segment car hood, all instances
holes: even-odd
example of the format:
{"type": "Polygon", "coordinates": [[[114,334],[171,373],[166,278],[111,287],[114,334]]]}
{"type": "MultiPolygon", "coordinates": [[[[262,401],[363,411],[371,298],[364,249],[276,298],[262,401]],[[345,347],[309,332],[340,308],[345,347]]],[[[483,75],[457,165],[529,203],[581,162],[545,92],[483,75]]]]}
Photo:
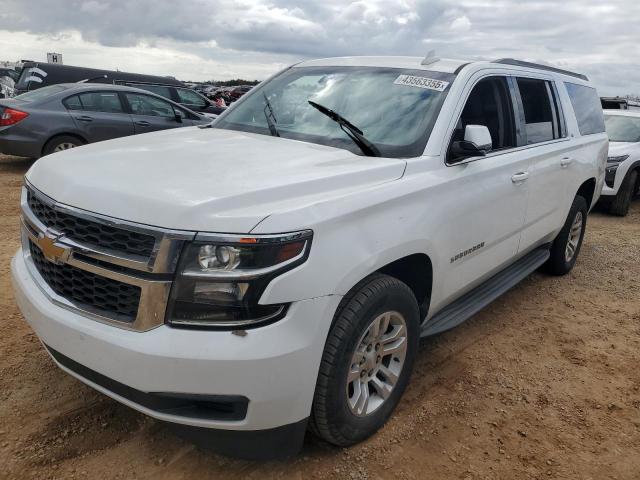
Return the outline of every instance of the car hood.
{"type": "Polygon", "coordinates": [[[615,142],[611,141],[609,144],[609,151],[608,156],[612,157],[635,153],[640,151],[640,143],[624,142],[615,142]]]}
{"type": "Polygon", "coordinates": [[[402,160],[358,156],[346,150],[275,137],[220,129],[194,127],[146,134],[89,145],[44,157],[36,162],[26,175],[27,181],[40,191],[61,203],[93,212],[139,223],[173,229],[236,233],[247,233],[263,219],[273,213],[302,208],[338,195],[347,195],[359,189],[401,178],[407,163],[402,160]]]}

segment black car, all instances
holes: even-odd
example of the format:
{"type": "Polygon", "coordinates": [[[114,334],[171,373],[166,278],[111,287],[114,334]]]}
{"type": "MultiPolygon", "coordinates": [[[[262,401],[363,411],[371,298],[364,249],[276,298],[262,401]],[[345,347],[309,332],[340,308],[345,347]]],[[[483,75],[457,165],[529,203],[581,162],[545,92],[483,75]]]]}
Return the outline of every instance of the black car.
{"type": "Polygon", "coordinates": [[[0,100],[0,153],[36,158],[55,152],[91,143],[125,136],[181,127],[207,124],[211,122],[211,118],[198,114],[164,98],[144,90],[115,85],[84,84],[59,84],[32,91],[11,99],[0,100]]]}

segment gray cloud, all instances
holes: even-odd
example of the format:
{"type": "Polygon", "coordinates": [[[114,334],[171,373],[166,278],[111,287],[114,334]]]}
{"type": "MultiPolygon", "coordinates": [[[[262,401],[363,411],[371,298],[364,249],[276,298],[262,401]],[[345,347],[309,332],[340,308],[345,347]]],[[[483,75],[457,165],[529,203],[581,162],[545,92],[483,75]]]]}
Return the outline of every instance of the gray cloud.
{"type": "Polygon", "coordinates": [[[211,60],[236,55],[238,64],[265,57],[286,63],[294,59],[340,55],[387,54],[420,55],[435,47],[440,55],[467,58],[492,58],[511,56],[554,64],[589,73],[606,93],[640,92],[637,55],[640,34],[628,20],[640,17],[640,3],[635,0],[565,0],[561,2],[554,0],[309,0],[305,1],[281,0],[193,0],[182,2],[167,0],[137,0],[131,3],[112,0],[4,0],[3,12],[0,16],[0,30],[24,32],[52,36],[71,31],[79,32],[85,41],[108,47],[125,47],[171,43],[176,50],[211,60]]]}

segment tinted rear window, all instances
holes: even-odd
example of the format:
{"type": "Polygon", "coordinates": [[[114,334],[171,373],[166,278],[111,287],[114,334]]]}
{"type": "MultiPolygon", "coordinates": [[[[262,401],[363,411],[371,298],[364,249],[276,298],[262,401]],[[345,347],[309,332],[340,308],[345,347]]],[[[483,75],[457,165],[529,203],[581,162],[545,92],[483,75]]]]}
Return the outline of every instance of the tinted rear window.
{"type": "Polygon", "coordinates": [[[596,90],[594,88],[570,83],[565,83],[577,119],[580,132],[581,135],[589,135],[605,132],[605,126],[603,113],[601,103],[596,90]]]}

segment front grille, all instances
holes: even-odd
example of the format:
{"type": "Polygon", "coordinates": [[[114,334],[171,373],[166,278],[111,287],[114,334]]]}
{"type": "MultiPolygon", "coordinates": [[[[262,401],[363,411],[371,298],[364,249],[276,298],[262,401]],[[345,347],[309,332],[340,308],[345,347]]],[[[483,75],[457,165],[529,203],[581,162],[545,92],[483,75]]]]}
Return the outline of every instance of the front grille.
{"type": "Polygon", "coordinates": [[[149,235],[119,228],[84,219],[55,209],[43,202],[29,191],[28,198],[29,208],[38,219],[47,227],[64,234],[68,238],[82,244],[112,251],[149,258],[152,253],[155,243],[155,238],[149,235]]]}
{"type": "Polygon", "coordinates": [[[141,291],[139,287],[103,277],[67,264],[59,265],[48,261],[37,246],[29,241],[29,248],[34,265],[49,287],[58,295],[72,302],[84,310],[118,321],[133,322],[136,317],[140,300],[141,291]]]}

